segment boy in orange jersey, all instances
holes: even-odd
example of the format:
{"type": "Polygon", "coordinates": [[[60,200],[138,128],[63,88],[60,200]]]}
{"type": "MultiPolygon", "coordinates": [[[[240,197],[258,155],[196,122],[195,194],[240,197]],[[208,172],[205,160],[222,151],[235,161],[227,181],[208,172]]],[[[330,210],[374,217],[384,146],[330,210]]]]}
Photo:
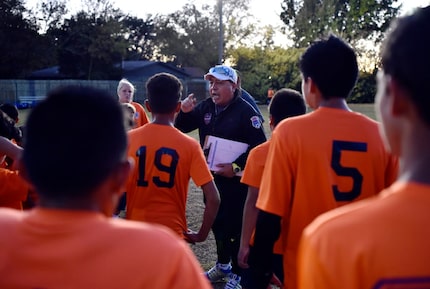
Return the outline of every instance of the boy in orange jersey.
{"type": "MultiPolygon", "coordinates": [[[[247,160],[246,166],[240,181],[248,186],[248,193],[244,208],[241,238],[238,260],[239,265],[243,268],[248,268],[247,259],[248,259],[251,237],[254,230],[257,218],[258,210],[255,206],[256,201],[258,196],[261,179],[271,139],[251,150],[247,160]]],[[[291,89],[284,88],[277,91],[271,99],[268,107],[269,113],[269,124],[272,131],[280,121],[288,117],[296,116],[304,114],[306,110],[304,99],[300,93],[291,89]]],[[[282,257],[282,245],[279,239],[274,247],[273,266],[273,271],[282,283],[283,280],[282,257]]],[[[247,288],[248,277],[245,270],[242,279],[242,285],[247,288]]]]}
{"type": "Polygon", "coordinates": [[[430,75],[428,71],[430,64],[430,39],[426,36],[430,30],[430,6],[413,11],[415,13],[396,19],[385,41],[382,51],[382,67],[378,74],[378,90],[376,98],[376,113],[382,124],[381,129],[387,147],[399,158],[401,163],[399,177],[395,183],[375,197],[327,213],[319,217],[305,229],[300,246],[298,264],[299,288],[337,289],[390,288],[430,288],[430,167],[430,110],[430,75]]]}
{"type": "Polygon", "coordinates": [[[314,111],[305,115],[287,119],[278,125],[274,130],[262,179],[257,205],[260,210],[256,226],[255,241],[250,253],[249,261],[254,279],[254,288],[265,288],[271,275],[270,260],[274,242],[278,239],[282,223],[285,288],[296,289],[296,258],[299,240],[304,228],[320,214],[335,208],[376,194],[394,181],[397,171],[397,162],[385,149],[378,130],[378,123],[361,114],[353,112],[347,106],[346,99],[355,85],[358,73],[358,67],[355,53],[351,47],[338,37],[331,35],[329,37],[315,42],[305,51],[300,60],[300,68],[302,76],[302,91],[307,103],[314,111]]]}
{"type": "Polygon", "coordinates": [[[133,97],[135,90],[135,88],[131,82],[130,82],[126,79],[121,79],[118,84],[117,91],[118,96],[120,104],[121,103],[129,103],[134,106],[136,112],[134,117],[135,127],[139,127],[149,122],[148,118],[144,109],[142,105],[138,103],[133,101],[133,97]]]}
{"type": "MultiPolygon", "coordinates": [[[[0,168],[0,207],[5,207],[17,209],[23,209],[22,203],[26,200],[29,192],[29,187],[27,183],[20,175],[17,169],[15,168],[8,169],[4,168],[0,168]]],[[[0,155],[8,156],[12,160],[17,160],[21,156],[22,148],[18,146],[9,140],[5,138],[0,136],[0,155]]]]}
{"type": "MultiPolygon", "coordinates": [[[[4,112],[0,109],[0,136],[4,137],[16,143],[20,144],[22,140],[22,133],[20,129],[16,126],[16,122],[4,112]]],[[[12,162],[12,160],[7,158],[7,157],[0,153],[0,167],[7,168],[11,166],[12,162]]]]}
{"type": "MultiPolygon", "coordinates": [[[[135,88],[133,84],[129,81],[124,78],[119,81],[117,88],[117,93],[120,104],[128,104],[134,106],[134,111],[132,128],[136,128],[148,123],[149,120],[145,111],[143,107],[140,103],[133,101],[133,97],[135,92],[135,88]]],[[[126,198],[126,194],[123,194],[116,210],[115,211],[115,215],[123,215],[121,212],[125,211],[126,198]]]]}
{"type": "Polygon", "coordinates": [[[145,102],[147,108],[152,114],[152,122],[140,128],[135,129],[129,132],[129,139],[130,143],[128,152],[129,156],[134,158],[137,165],[131,176],[127,189],[127,219],[157,223],[167,226],[190,243],[201,242],[207,238],[219,207],[220,201],[219,194],[207,165],[204,155],[197,141],[176,129],[173,125],[176,113],[180,110],[182,85],[178,78],[170,74],[162,73],[153,76],[146,83],[147,94],[148,98],[145,102]],[[186,213],[186,203],[190,179],[203,190],[206,205],[200,230],[196,232],[187,229],[186,213]]]}
{"type": "Polygon", "coordinates": [[[160,226],[110,218],[122,191],[132,166],[131,160],[126,158],[127,138],[120,104],[106,92],[87,87],[71,86],[55,89],[32,110],[27,121],[23,158],[23,170],[41,198],[36,208],[25,212],[0,208],[0,288],[102,288],[106,289],[129,288],[179,288],[211,288],[188,245],[168,230],[160,226]],[[47,122],[52,129],[46,130],[47,122]]]}

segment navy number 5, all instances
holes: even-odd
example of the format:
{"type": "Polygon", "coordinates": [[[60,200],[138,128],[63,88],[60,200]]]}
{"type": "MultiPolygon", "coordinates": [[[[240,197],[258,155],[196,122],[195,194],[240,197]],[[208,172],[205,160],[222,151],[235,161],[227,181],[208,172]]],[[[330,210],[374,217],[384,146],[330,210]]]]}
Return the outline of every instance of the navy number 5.
{"type": "MultiPolygon", "coordinates": [[[[161,180],[159,176],[155,176],[151,179],[157,187],[161,187],[172,188],[174,185],[175,176],[177,165],[178,165],[179,157],[176,151],[172,149],[163,147],[156,151],[154,162],[155,167],[162,172],[168,173],[169,175],[168,181],[161,180]],[[171,160],[170,164],[166,165],[162,163],[162,158],[164,154],[170,156],[171,160]]],[[[138,175],[137,186],[141,186],[145,187],[148,186],[148,182],[145,178],[146,152],[146,146],[142,146],[137,150],[136,154],[138,157],[138,175]]]]}
{"type": "Polygon", "coordinates": [[[362,175],[358,169],[353,167],[345,167],[340,164],[342,151],[346,151],[367,152],[367,143],[359,142],[340,141],[334,140],[332,146],[332,153],[331,166],[335,172],[338,176],[351,177],[353,181],[353,185],[351,191],[342,192],[338,190],[337,184],[332,186],[333,193],[336,201],[352,201],[360,195],[362,186],[363,179],[362,175]]]}

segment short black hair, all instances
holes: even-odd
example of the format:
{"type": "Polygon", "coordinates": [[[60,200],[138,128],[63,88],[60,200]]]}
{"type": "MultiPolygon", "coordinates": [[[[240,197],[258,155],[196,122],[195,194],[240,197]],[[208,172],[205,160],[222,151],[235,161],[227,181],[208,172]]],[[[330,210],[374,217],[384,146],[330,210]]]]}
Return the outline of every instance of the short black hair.
{"type": "Polygon", "coordinates": [[[0,105],[0,110],[1,110],[7,114],[11,119],[15,121],[17,120],[19,115],[19,111],[17,107],[15,105],[8,103],[4,103],[0,105]]]}
{"type": "Polygon", "coordinates": [[[299,63],[300,69],[305,79],[309,77],[313,80],[318,87],[324,99],[335,97],[347,98],[350,94],[356,83],[358,76],[358,66],[356,54],[352,47],[340,38],[332,34],[325,39],[317,40],[308,47],[301,57],[299,63]]]}
{"type": "Polygon", "coordinates": [[[94,189],[104,181],[124,158],[127,146],[127,137],[124,125],[122,109],[116,98],[114,98],[106,91],[84,86],[63,86],[49,92],[46,98],[33,108],[26,122],[26,132],[24,143],[23,161],[30,180],[39,194],[47,199],[56,200],[84,199],[90,196],[94,189]]]}
{"type": "Polygon", "coordinates": [[[382,66],[384,73],[393,77],[410,95],[412,100],[419,112],[420,116],[426,123],[430,124],[430,40],[429,36],[430,26],[430,6],[423,8],[418,8],[411,14],[399,18],[393,23],[385,40],[381,52],[382,66]]]}
{"type": "Polygon", "coordinates": [[[286,118],[294,116],[303,115],[306,111],[306,107],[305,102],[302,96],[298,91],[291,89],[286,88],[282,88],[275,93],[270,102],[268,107],[270,116],[272,116],[275,126],[281,121],[286,118]]]}
{"type": "Polygon", "coordinates": [[[146,84],[146,88],[148,100],[151,107],[151,112],[156,113],[165,114],[173,112],[176,108],[181,98],[183,86],[179,79],[175,76],[171,74],[167,73],[158,73],[147,80],[146,84]]]}

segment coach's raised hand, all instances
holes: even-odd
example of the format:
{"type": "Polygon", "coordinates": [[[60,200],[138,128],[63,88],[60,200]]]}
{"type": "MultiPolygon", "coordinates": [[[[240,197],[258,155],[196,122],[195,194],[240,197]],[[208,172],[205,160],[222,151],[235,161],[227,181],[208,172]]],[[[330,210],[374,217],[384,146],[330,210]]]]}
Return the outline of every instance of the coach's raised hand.
{"type": "Polygon", "coordinates": [[[192,93],[188,95],[188,97],[181,101],[181,108],[182,112],[187,113],[193,110],[195,106],[197,101],[193,93],[192,93]]]}

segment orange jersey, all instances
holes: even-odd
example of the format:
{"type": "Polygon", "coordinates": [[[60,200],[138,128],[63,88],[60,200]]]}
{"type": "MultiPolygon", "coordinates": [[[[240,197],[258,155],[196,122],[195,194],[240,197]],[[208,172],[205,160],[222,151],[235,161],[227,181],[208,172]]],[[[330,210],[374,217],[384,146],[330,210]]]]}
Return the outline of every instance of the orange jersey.
{"type": "Polygon", "coordinates": [[[22,210],[22,202],[26,200],[29,192],[29,187],[26,181],[19,175],[18,171],[14,171],[4,168],[0,168],[0,207],[7,207],[22,210]]]}
{"type": "Polygon", "coordinates": [[[417,289],[430,288],[430,229],[429,225],[430,215],[430,186],[416,183],[405,183],[397,182],[376,197],[369,199],[334,210],[319,217],[305,229],[299,252],[299,288],[308,289],[316,288],[321,289],[342,289],[346,288],[353,289],[372,288],[379,289],[388,288],[417,289]]]}
{"type": "Polygon", "coordinates": [[[135,117],[134,119],[136,128],[144,125],[145,124],[149,123],[149,121],[146,113],[142,105],[136,102],[131,102],[131,104],[135,107],[136,111],[135,117]]]}
{"type": "Polygon", "coordinates": [[[257,202],[257,207],[265,211],[282,217],[282,228],[284,239],[284,269],[286,284],[286,288],[296,288],[296,257],[298,245],[303,229],[320,214],[350,202],[359,200],[376,194],[389,185],[395,180],[397,173],[397,160],[390,156],[386,151],[379,133],[378,123],[361,114],[344,110],[328,108],[320,108],[315,111],[304,115],[283,120],[274,130],[262,180],[260,193],[257,202]]]}
{"type": "Polygon", "coordinates": [[[204,276],[199,264],[187,244],[169,231],[161,226],[110,218],[98,213],[86,211],[35,209],[23,212],[9,209],[0,209],[0,288],[24,289],[29,288],[91,288],[116,289],[120,288],[137,289],[149,288],[154,289],[212,288],[204,276]]]}
{"type": "MultiPolygon", "coordinates": [[[[262,177],[266,159],[269,149],[270,144],[270,140],[265,142],[252,149],[251,150],[248,157],[243,175],[241,179],[241,182],[249,186],[252,186],[258,188],[260,187],[262,177]]],[[[274,254],[283,254],[281,239],[280,237],[279,240],[275,243],[274,248],[274,254]]],[[[249,243],[253,244],[253,236],[249,243]]]]}
{"type": "Polygon", "coordinates": [[[158,223],[167,226],[181,236],[187,231],[186,213],[186,202],[190,178],[198,187],[214,180],[209,170],[202,150],[198,142],[175,128],[170,126],[150,123],[142,127],[129,131],[129,156],[135,159],[135,169],[131,175],[127,189],[127,219],[158,223]]]}

